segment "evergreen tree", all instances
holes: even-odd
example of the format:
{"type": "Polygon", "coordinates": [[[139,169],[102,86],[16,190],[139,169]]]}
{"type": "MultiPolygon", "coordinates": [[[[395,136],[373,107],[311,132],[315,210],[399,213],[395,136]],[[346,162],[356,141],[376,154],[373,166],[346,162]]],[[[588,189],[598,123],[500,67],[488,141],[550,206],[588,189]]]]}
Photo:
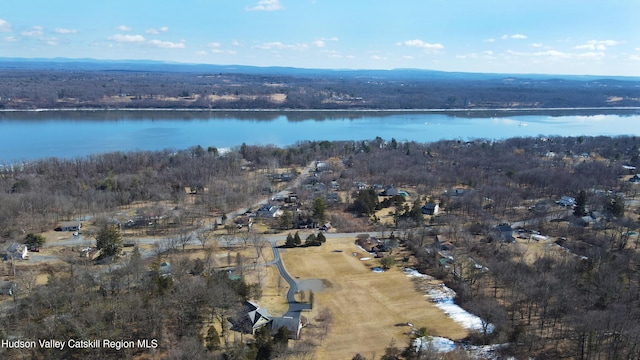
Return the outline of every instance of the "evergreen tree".
{"type": "Polygon", "coordinates": [[[119,254],[123,246],[122,239],[121,235],[115,225],[107,225],[98,231],[96,238],[96,246],[98,250],[101,250],[100,258],[104,258],[112,256],[119,254]]]}
{"type": "Polygon", "coordinates": [[[214,326],[210,326],[207,332],[206,339],[206,346],[209,351],[211,351],[216,350],[220,348],[220,338],[218,333],[215,327],[214,326]]]}
{"type": "Polygon", "coordinates": [[[280,345],[286,346],[288,342],[289,336],[289,331],[287,327],[283,326],[277,330],[277,331],[273,338],[273,342],[275,346],[280,345]]]}
{"type": "Polygon", "coordinates": [[[587,197],[586,193],[583,189],[579,194],[576,200],[574,211],[574,215],[577,217],[585,216],[587,214],[586,209],[586,205],[587,197]]]}
{"type": "Polygon", "coordinates": [[[293,216],[290,210],[285,210],[280,218],[279,225],[280,229],[285,230],[291,229],[293,221],[293,216]]]}
{"type": "Polygon", "coordinates": [[[319,244],[322,244],[326,242],[326,238],[324,234],[321,232],[317,235],[316,239],[319,244]]]}
{"type": "Polygon", "coordinates": [[[306,238],[305,243],[306,246],[313,246],[318,245],[316,235],[312,233],[306,238]]]}
{"type": "Polygon", "coordinates": [[[296,246],[300,246],[302,243],[301,238],[298,232],[296,232],[294,236],[294,243],[296,246]]]}
{"type": "Polygon", "coordinates": [[[29,246],[30,247],[39,247],[45,244],[45,238],[41,235],[30,233],[26,235],[25,240],[25,244],[29,246]]]}
{"type": "Polygon", "coordinates": [[[326,203],[322,198],[316,198],[313,203],[312,214],[313,219],[320,223],[324,221],[326,217],[327,204],[326,203]]]}
{"type": "Polygon", "coordinates": [[[294,247],[296,246],[294,237],[293,237],[290,232],[287,236],[285,244],[286,247],[294,247]]]}

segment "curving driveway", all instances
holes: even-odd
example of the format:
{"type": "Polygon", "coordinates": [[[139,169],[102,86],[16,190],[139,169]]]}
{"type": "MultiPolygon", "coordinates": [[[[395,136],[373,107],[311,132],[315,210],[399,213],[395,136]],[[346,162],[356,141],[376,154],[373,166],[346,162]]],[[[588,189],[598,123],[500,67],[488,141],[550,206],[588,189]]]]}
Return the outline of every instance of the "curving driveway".
{"type": "Polygon", "coordinates": [[[305,303],[301,303],[295,300],[295,293],[299,290],[296,282],[287,272],[281,260],[279,249],[276,245],[276,240],[270,240],[271,245],[274,256],[274,260],[268,264],[275,264],[280,274],[285,280],[289,285],[289,289],[287,293],[288,310],[285,316],[292,317],[298,319],[300,316],[300,312],[304,310],[309,310],[312,308],[311,304],[305,303]]]}

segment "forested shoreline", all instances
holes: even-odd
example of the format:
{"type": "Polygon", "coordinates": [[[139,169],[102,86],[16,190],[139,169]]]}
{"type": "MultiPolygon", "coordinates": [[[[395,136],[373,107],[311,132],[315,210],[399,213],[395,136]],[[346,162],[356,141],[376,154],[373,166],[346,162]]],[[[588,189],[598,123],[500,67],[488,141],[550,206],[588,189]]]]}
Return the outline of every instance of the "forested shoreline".
{"type": "Polygon", "coordinates": [[[239,69],[220,67],[159,66],[157,71],[149,71],[140,66],[70,63],[40,63],[35,65],[24,62],[9,65],[0,61],[0,73],[4,82],[0,85],[0,109],[139,109],[146,108],[169,109],[300,109],[350,110],[407,109],[470,109],[627,108],[640,106],[640,99],[637,88],[639,81],[634,78],[590,78],[533,75],[469,74],[447,73],[412,70],[373,71],[344,71],[258,68],[252,69],[239,69]]]}

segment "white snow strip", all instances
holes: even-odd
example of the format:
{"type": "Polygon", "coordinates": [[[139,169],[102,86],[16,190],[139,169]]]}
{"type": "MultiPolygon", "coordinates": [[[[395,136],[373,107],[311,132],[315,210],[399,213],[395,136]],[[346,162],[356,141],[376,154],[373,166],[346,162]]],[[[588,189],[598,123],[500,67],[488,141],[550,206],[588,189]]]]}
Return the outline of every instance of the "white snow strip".
{"type": "Polygon", "coordinates": [[[418,338],[414,340],[414,345],[417,349],[424,350],[428,350],[443,353],[450,352],[456,349],[456,345],[453,340],[441,337],[434,336],[430,337],[424,337],[418,338]]]}
{"type": "MultiPolygon", "coordinates": [[[[444,313],[467,329],[482,331],[483,327],[483,322],[481,318],[468,312],[453,302],[456,295],[455,291],[447,287],[443,284],[440,284],[438,288],[433,288],[428,291],[427,295],[444,313]]],[[[428,276],[420,273],[414,269],[409,268],[405,268],[404,272],[407,276],[424,278],[428,276]]],[[[488,323],[487,330],[489,333],[493,332],[494,326],[488,323]]]]}

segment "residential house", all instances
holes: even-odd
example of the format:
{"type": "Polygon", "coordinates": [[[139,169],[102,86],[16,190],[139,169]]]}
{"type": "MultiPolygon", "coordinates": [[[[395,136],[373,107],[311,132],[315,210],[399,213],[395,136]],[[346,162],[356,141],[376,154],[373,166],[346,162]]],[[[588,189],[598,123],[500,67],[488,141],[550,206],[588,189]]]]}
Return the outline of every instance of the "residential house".
{"type": "Polygon", "coordinates": [[[281,216],[283,214],[283,210],[282,210],[277,206],[270,205],[266,204],[268,205],[264,205],[256,211],[256,217],[263,218],[273,218],[281,216]]]}
{"type": "Polygon", "coordinates": [[[301,321],[300,316],[293,317],[289,316],[284,316],[282,317],[277,317],[272,319],[268,326],[271,330],[271,334],[276,334],[278,330],[282,327],[287,328],[290,339],[296,340],[300,338],[300,333],[303,326],[301,321]]]}
{"type": "Polygon", "coordinates": [[[421,210],[422,214],[429,215],[437,215],[437,214],[439,211],[439,204],[435,203],[426,203],[425,205],[421,207],[421,210]]]}
{"type": "Polygon", "coordinates": [[[64,222],[54,229],[56,231],[79,231],[81,228],[81,222],[77,221],[71,221],[67,222],[64,222]]]}
{"type": "Polygon", "coordinates": [[[27,246],[22,244],[13,243],[13,244],[8,247],[7,250],[7,259],[11,259],[28,260],[29,258],[29,254],[27,246]]]}
{"type": "Polygon", "coordinates": [[[630,181],[630,182],[634,184],[640,184],[640,176],[637,174],[636,174],[628,180],[630,181]]]}
{"type": "Polygon", "coordinates": [[[576,202],[576,199],[572,197],[568,196],[562,196],[560,200],[556,203],[562,206],[568,207],[572,207],[575,206],[576,202]]]}
{"type": "Polygon", "coordinates": [[[380,194],[380,196],[394,196],[398,195],[398,190],[392,185],[390,185],[386,187],[385,188],[380,194]]]}
{"type": "Polygon", "coordinates": [[[495,227],[495,230],[497,234],[499,241],[507,243],[510,243],[515,242],[515,238],[513,236],[513,230],[509,224],[500,224],[495,227]]]}
{"type": "Polygon", "coordinates": [[[249,301],[245,301],[237,316],[231,320],[233,325],[232,329],[238,331],[249,333],[253,333],[258,329],[268,324],[273,318],[266,309],[262,308],[256,303],[249,301]]]}

